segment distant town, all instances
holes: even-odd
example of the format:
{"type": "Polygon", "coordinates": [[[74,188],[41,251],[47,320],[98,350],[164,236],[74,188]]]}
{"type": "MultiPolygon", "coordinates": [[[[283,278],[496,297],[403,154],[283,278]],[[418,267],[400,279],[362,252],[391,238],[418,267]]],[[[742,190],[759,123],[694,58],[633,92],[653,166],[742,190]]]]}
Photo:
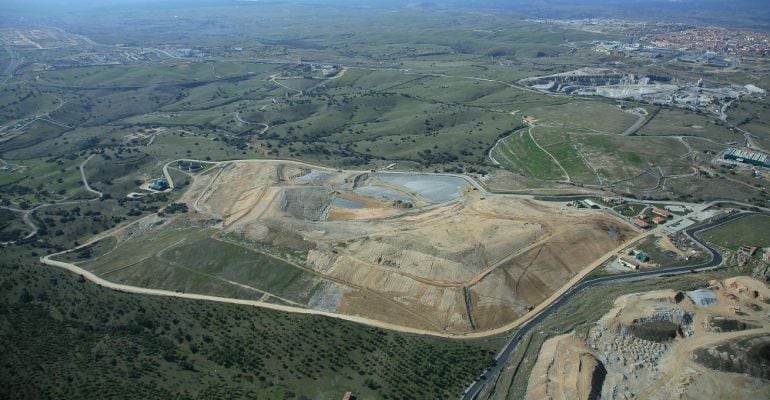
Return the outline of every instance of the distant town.
{"type": "Polygon", "coordinates": [[[764,33],[730,30],[717,27],[706,27],[702,28],[695,28],[656,35],[652,43],[662,47],[682,47],[694,49],[702,49],[726,55],[760,55],[765,56],[770,55],[770,34],[764,33]]]}
{"type": "Polygon", "coordinates": [[[766,33],[738,30],[712,26],[700,27],[679,23],[649,23],[612,19],[590,19],[568,20],[546,19],[533,19],[532,22],[555,25],[592,32],[615,33],[623,34],[631,38],[634,46],[684,52],[698,51],[703,52],[713,52],[723,56],[747,55],[764,56],[770,55],[770,34],[766,33]]]}

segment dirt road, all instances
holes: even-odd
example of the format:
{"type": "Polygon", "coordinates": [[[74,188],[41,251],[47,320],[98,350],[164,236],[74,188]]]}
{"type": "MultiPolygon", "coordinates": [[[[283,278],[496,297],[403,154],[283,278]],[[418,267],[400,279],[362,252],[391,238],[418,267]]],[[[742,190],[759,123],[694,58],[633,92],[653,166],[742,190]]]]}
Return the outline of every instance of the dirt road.
{"type": "Polygon", "coordinates": [[[270,127],[269,125],[265,123],[260,123],[250,122],[243,120],[240,116],[240,114],[237,110],[234,114],[234,115],[237,121],[242,124],[249,125],[260,125],[264,128],[256,135],[261,135],[265,133],[270,127]]]}
{"type": "Polygon", "coordinates": [[[86,190],[98,196],[98,198],[102,198],[104,196],[103,193],[94,189],[89,185],[84,169],[85,165],[97,154],[93,154],[87,158],[84,162],[79,165],[79,170],[83,184],[86,190]]]}
{"type": "Polygon", "coordinates": [[[470,335],[462,336],[447,334],[443,334],[432,331],[405,327],[357,316],[345,315],[297,307],[274,304],[258,301],[236,299],[205,295],[193,294],[154,289],[144,288],[114,283],[101,278],[88,271],[70,263],[54,260],[52,258],[70,251],[77,251],[93,242],[89,242],[74,249],[45,256],[40,259],[41,263],[65,269],[76,274],[80,275],[98,285],[104,287],[122,292],[147,295],[173,297],[194,300],[200,300],[259,307],[279,311],[322,316],[340,319],[379,328],[406,333],[449,338],[465,337],[470,338],[484,336],[474,336],[470,335]]]}
{"type": "MultiPolygon", "coordinates": [[[[84,171],[84,167],[89,160],[95,156],[95,154],[91,154],[79,167],[81,178],[86,190],[92,193],[97,194],[96,198],[84,200],[76,200],[42,204],[30,209],[20,209],[4,206],[0,206],[0,208],[15,212],[23,213],[23,221],[33,230],[21,239],[22,240],[30,239],[38,233],[38,227],[31,219],[31,215],[38,210],[48,207],[57,206],[82,204],[99,200],[103,198],[103,193],[92,189],[89,185],[84,171]]],[[[15,241],[1,242],[0,245],[9,245],[17,243],[20,240],[13,240],[15,241]]]]}

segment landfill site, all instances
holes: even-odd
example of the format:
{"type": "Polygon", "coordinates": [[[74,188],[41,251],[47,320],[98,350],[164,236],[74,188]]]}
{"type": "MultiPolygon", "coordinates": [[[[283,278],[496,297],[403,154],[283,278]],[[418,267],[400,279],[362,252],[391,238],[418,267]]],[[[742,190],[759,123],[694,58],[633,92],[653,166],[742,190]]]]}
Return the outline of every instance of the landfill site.
{"type": "MultiPolygon", "coordinates": [[[[530,198],[488,194],[464,176],[331,170],[288,161],[225,162],[195,177],[183,199],[195,209],[197,217],[221,221],[214,238],[283,260],[312,272],[315,280],[311,293],[291,300],[309,308],[369,318],[403,326],[448,333],[466,333],[490,330],[514,321],[547,298],[598,257],[635,238],[639,232],[624,220],[602,211],[568,209],[560,203],[535,201],[530,198]]],[[[246,268],[261,268],[257,263],[246,268]]]]}

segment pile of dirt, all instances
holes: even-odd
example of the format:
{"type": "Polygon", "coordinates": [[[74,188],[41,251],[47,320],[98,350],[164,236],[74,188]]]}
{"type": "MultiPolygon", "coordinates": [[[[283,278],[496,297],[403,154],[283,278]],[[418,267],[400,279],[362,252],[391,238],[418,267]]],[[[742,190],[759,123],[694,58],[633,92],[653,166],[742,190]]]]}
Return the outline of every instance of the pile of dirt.
{"type": "Polygon", "coordinates": [[[545,342],[529,379],[526,399],[538,400],[543,399],[598,399],[601,393],[601,389],[606,375],[606,370],[601,362],[591,354],[581,341],[575,338],[574,334],[567,334],[552,338],[545,342]]]}
{"type": "Polygon", "coordinates": [[[269,247],[297,251],[307,251],[315,248],[317,246],[312,242],[306,241],[299,233],[281,226],[269,225],[262,225],[252,224],[239,233],[243,234],[251,240],[257,243],[265,245],[269,247]]]}

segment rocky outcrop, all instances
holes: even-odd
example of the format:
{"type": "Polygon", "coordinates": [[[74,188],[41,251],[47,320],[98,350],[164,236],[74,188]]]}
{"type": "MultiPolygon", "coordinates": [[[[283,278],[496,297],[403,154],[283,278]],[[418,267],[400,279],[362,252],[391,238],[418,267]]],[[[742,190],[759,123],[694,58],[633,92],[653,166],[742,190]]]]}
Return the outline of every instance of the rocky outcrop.
{"type": "Polygon", "coordinates": [[[559,399],[592,398],[631,399],[637,398],[660,399],[722,398],[751,400],[770,397],[770,326],[767,316],[770,288],[762,282],[748,277],[735,277],[719,281],[711,281],[707,290],[713,292],[714,301],[705,303],[686,299],[694,292],[663,290],[625,295],[616,299],[615,307],[592,326],[586,335],[576,338],[574,333],[555,337],[544,343],[529,380],[527,399],[559,399]]]}

